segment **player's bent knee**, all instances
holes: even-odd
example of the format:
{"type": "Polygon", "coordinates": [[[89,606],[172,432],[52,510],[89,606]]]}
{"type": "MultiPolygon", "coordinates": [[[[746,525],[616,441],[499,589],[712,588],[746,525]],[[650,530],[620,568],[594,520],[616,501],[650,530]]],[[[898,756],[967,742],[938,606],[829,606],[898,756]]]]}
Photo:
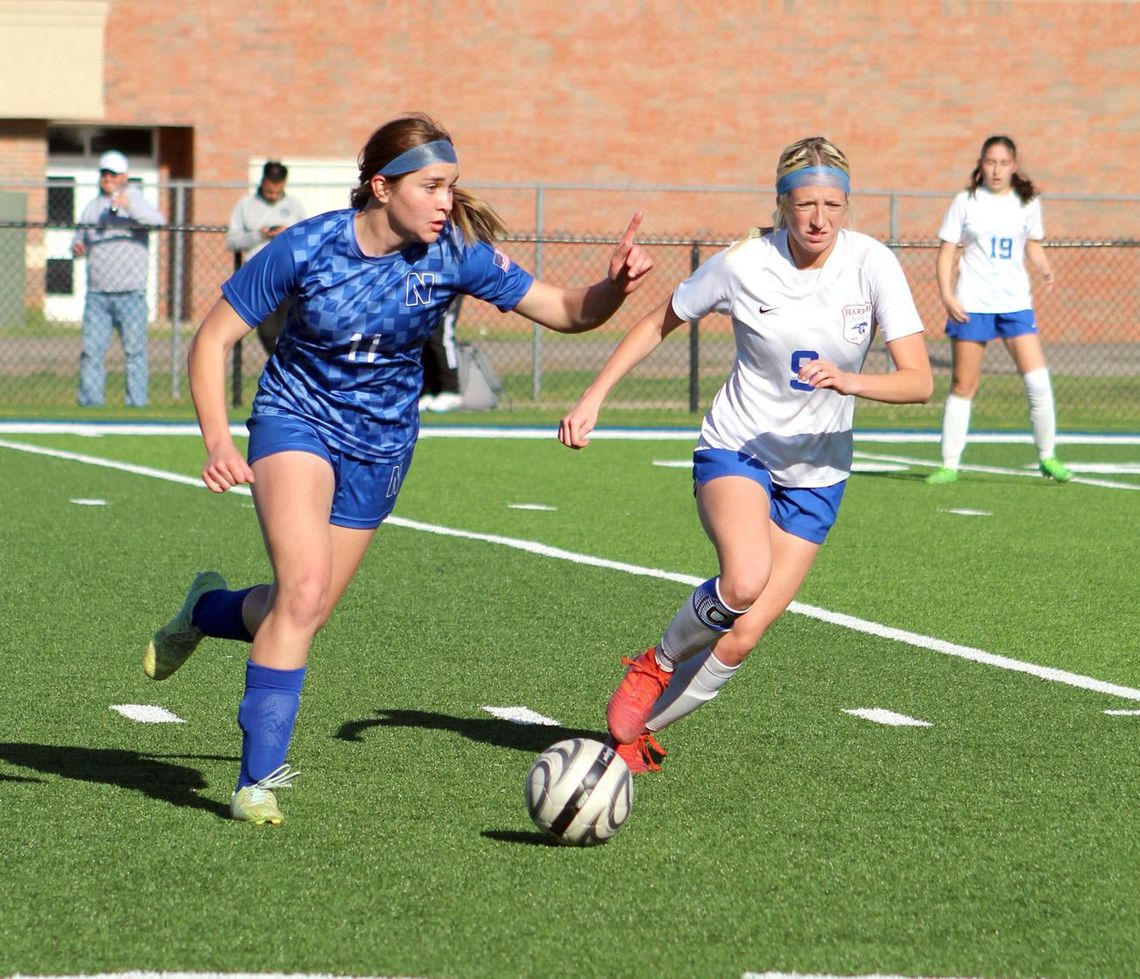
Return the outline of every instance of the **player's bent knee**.
{"type": "Polygon", "coordinates": [[[770,576],[770,569],[750,569],[742,573],[734,573],[731,577],[721,576],[718,585],[721,599],[730,607],[742,613],[751,607],[766,587],[770,576]]]}
{"type": "Polygon", "coordinates": [[[328,590],[323,584],[315,582],[306,582],[286,589],[279,588],[274,605],[275,614],[287,621],[296,628],[315,633],[327,620],[331,612],[328,599],[328,590]]]}

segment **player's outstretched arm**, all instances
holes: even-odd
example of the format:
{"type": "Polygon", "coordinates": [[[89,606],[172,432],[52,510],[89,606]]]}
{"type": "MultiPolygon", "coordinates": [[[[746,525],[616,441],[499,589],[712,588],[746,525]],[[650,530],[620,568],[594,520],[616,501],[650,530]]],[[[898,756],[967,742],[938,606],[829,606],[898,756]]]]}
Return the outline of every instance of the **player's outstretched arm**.
{"type": "Polygon", "coordinates": [[[660,344],[663,339],[684,322],[674,313],[671,298],[638,322],[620,342],[592,384],[588,387],[572,410],[560,420],[558,437],[561,443],[576,450],[589,444],[589,435],[596,425],[602,404],[612,387],[660,344]]]}
{"type": "Polygon", "coordinates": [[[221,298],[209,312],[193,338],[187,356],[191,393],[207,453],[207,459],[202,472],[203,482],[214,492],[221,493],[235,485],[254,482],[252,470],[234,443],[229,428],[225,391],[226,366],[233,346],[242,337],[248,334],[250,329],[225,298],[221,298]]]}
{"type": "Polygon", "coordinates": [[[537,280],[515,309],[522,315],[558,332],[577,333],[591,330],[607,321],[622,304],[627,296],[639,288],[653,267],[652,259],[634,240],[642,219],[640,210],[634,216],[611,256],[606,277],[589,287],[561,288],[537,280]]]}

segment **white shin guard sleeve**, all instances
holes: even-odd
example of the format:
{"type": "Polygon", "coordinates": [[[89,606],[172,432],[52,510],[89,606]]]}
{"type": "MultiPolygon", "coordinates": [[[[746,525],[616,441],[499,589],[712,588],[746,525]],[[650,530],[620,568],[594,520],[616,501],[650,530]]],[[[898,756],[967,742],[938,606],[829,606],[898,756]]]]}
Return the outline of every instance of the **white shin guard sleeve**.
{"type": "Polygon", "coordinates": [[[650,731],[657,732],[692,712],[715,697],[719,691],[738,670],[740,666],[727,666],[716,658],[709,649],[702,653],[691,657],[676,668],[668,686],[658,699],[646,726],[650,731]]]}
{"type": "Polygon", "coordinates": [[[972,403],[971,399],[949,394],[944,409],[941,440],[942,463],[944,467],[957,470],[966,444],[969,427],[972,403]]]}
{"type": "Polygon", "coordinates": [[[1030,421],[1034,440],[1040,459],[1050,458],[1054,455],[1056,430],[1054,399],[1049,371],[1046,366],[1026,373],[1023,377],[1028,404],[1030,421]]]}
{"type": "Polygon", "coordinates": [[[697,587],[675,615],[665,632],[658,647],[663,666],[668,669],[689,658],[711,644],[721,634],[729,630],[734,622],[747,610],[739,610],[729,607],[720,596],[719,578],[712,578],[697,587]]]}

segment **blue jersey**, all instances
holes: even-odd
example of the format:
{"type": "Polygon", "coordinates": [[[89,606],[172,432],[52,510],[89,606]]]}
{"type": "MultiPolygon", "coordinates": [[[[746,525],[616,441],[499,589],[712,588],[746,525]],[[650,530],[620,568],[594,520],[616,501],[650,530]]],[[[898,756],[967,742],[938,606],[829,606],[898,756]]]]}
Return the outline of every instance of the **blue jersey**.
{"type": "Polygon", "coordinates": [[[373,258],[363,254],[356,240],[352,208],[319,215],[285,229],[221,287],[225,298],[244,321],[254,328],[288,296],[294,296],[278,346],[262,372],[252,414],[284,414],[306,418],[337,449],[364,459],[387,459],[401,454],[417,438],[423,345],[457,292],[472,295],[507,311],[513,309],[531,287],[534,277],[487,243],[467,244],[450,222],[435,243],[413,245],[398,253],[373,258]]]}

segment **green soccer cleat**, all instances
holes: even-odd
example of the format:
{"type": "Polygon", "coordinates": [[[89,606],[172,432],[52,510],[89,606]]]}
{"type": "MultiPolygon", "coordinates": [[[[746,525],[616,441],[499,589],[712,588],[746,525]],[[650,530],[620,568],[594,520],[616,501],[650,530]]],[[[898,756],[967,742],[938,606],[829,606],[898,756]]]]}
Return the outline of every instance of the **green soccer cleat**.
{"type": "Polygon", "coordinates": [[[227,581],[217,571],[198,572],[192,583],[182,606],[177,615],[155,633],[146,649],[143,664],[145,674],[156,681],[164,680],[180,668],[204,637],[204,633],[192,624],[193,611],[199,599],[207,592],[228,589],[227,581]]]}
{"type": "Polygon", "coordinates": [[[1051,478],[1060,483],[1068,482],[1072,477],[1072,472],[1054,456],[1040,461],[1039,468],[1042,475],[1047,478],[1051,478]]]}
{"type": "Polygon", "coordinates": [[[958,470],[946,467],[940,467],[924,479],[927,485],[942,485],[955,483],[958,479],[958,470]]]}
{"type": "Polygon", "coordinates": [[[291,787],[292,780],[300,773],[292,770],[288,764],[284,764],[257,782],[235,790],[231,797],[230,809],[233,819],[252,823],[256,825],[270,825],[277,826],[283,824],[284,818],[279,809],[273,789],[291,787]]]}

